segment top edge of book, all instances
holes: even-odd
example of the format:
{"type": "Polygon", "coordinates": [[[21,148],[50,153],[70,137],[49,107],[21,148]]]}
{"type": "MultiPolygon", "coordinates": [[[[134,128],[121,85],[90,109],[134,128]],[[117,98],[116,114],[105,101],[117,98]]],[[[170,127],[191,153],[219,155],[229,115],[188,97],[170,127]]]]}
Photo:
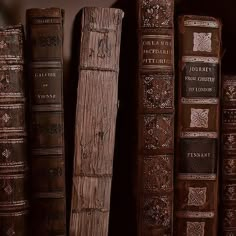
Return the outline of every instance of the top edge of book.
{"type": "Polygon", "coordinates": [[[103,13],[101,12],[108,12],[112,13],[113,12],[118,13],[123,19],[124,15],[124,11],[122,9],[109,7],[83,7],[82,10],[84,12],[95,12],[95,11],[103,13]]]}
{"type": "Polygon", "coordinates": [[[121,27],[122,19],[124,17],[124,13],[121,9],[115,8],[106,8],[98,7],[100,8],[94,7],[86,7],[82,9],[82,22],[83,30],[94,31],[106,32],[108,30],[115,31],[119,28],[121,27]]]}
{"type": "Polygon", "coordinates": [[[236,74],[223,74],[223,78],[228,79],[232,79],[236,80],[236,74]]]}
{"type": "Polygon", "coordinates": [[[54,7],[56,8],[51,7],[53,8],[35,8],[27,9],[26,12],[26,16],[30,18],[39,17],[54,17],[58,18],[59,17],[63,17],[64,15],[64,9],[58,8],[54,7]]]}
{"type": "Polygon", "coordinates": [[[109,7],[100,7],[88,6],[90,7],[87,6],[85,7],[84,7],[80,10],[87,10],[85,9],[90,10],[107,10],[116,11],[117,10],[123,12],[123,10],[119,8],[109,7]]]}
{"type": "Polygon", "coordinates": [[[20,24],[12,25],[0,26],[0,31],[17,31],[15,30],[19,31],[22,31],[23,29],[23,24],[19,23],[20,24]]]}
{"type": "Polygon", "coordinates": [[[189,27],[199,27],[216,28],[220,28],[222,24],[221,25],[221,21],[217,18],[209,16],[191,15],[182,15],[184,16],[179,16],[180,21],[183,21],[184,26],[189,27]]]}
{"type": "Polygon", "coordinates": [[[138,22],[139,20],[139,26],[144,29],[159,28],[173,28],[174,26],[174,1],[172,0],[165,0],[167,1],[159,0],[139,0],[138,3],[138,7],[139,17],[138,22]]]}

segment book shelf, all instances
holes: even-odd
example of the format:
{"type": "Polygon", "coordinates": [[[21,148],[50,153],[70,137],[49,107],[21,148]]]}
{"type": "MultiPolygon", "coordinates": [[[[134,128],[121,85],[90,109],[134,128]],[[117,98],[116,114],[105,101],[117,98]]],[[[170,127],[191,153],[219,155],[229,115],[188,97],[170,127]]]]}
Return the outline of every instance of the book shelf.
{"type": "MultiPolygon", "coordinates": [[[[78,52],[72,47],[77,44],[79,28],[76,21],[78,14],[82,7],[88,6],[103,7],[109,7],[113,6],[123,9],[125,13],[122,36],[121,49],[119,92],[120,105],[118,114],[117,125],[117,134],[115,152],[112,191],[109,235],[115,236],[136,235],[136,218],[134,195],[134,184],[136,169],[136,158],[134,154],[135,146],[137,142],[137,132],[135,126],[136,119],[135,114],[137,79],[136,75],[137,57],[137,39],[136,30],[137,26],[136,17],[136,0],[130,0],[39,0],[5,0],[0,3],[0,8],[5,15],[8,15],[9,24],[15,24],[22,22],[25,26],[25,13],[27,8],[36,8],[59,7],[65,10],[64,35],[64,83],[65,129],[66,143],[67,179],[68,205],[70,199],[73,156],[74,130],[74,124],[77,81],[76,68],[77,63],[76,59],[78,52]]],[[[176,16],[180,14],[193,14],[213,16],[221,19],[223,24],[223,47],[224,51],[222,63],[222,71],[228,73],[236,73],[236,68],[234,65],[234,55],[236,55],[236,48],[235,44],[236,36],[236,16],[235,12],[236,0],[176,0],[176,16]]],[[[68,216],[70,215],[68,206],[68,216]]]]}

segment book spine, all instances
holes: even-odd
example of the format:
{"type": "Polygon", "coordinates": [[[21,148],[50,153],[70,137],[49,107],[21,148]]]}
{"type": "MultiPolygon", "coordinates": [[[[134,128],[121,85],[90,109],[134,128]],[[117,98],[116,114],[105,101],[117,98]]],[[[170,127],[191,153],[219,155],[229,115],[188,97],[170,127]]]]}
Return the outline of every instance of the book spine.
{"type": "Polygon", "coordinates": [[[203,236],[208,235],[217,235],[218,187],[218,170],[219,148],[219,128],[220,118],[219,107],[220,69],[221,33],[221,23],[216,19],[212,17],[190,16],[180,16],[179,20],[179,79],[178,110],[178,127],[176,149],[177,147],[176,166],[175,217],[175,231],[176,235],[199,235],[203,236]]]}
{"type": "Polygon", "coordinates": [[[24,55],[23,50],[24,34],[22,25],[18,25],[8,27],[0,28],[0,235],[6,236],[17,235],[29,235],[29,197],[28,192],[29,188],[28,167],[27,137],[26,116],[26,104],[24,66],[24,55]]]}
{"type": "Polygon", "coordinates": [[[32,174],[32,224],[34,235],[66,235],[66,210],[65,187],[65,169],[64,146],[64,130],[63,97],[63,21],[64,11],[58,8],[48,8],[44,9],[29,9],[26,14],[27,28],[27,36],[29,48],[29,68],[30,100],[30,107],[31,119],[30,123],[31,133],[31,152],[32,174]]]}
{"type": "Polygon", "coordinates": [[[73,178],[72,201],[70,224],[70,235],[73,236],[81,235],[86,236],[104,236],[108,235],[108,229],[110,206],[111,183],[112,179],[116,120],[118,105],[118,83],[119,61],[123,12],[119,9],[111,8],[84,8],[82,12],[82,19],[80,53],[79,66],[79,78],[77,94],[76,120],[75,129],[75,149],[73,178]]]}
{"type": "Polygon", "coordinates": [[[137,114],[138,124],[138,170],[137,193],[137,210],[138,216],[137,220],[138,228],[138,235],[172,235],[173,213],[173,178],[174,146],[174,53],[174,26],[173,22],[174,6],[174,0],[169,0],[165,1],[159,0],[138,0],[138,42],[139,58],[138,71],[138,110],[137,114]]]}
{"type": "Polygon", "coordinates": [[[235,140],[236,136],[236,101],[236,76],[231,75],[227,76],[223,76],[222,89],[222,139],[221,137],[222,145],[222,151],[221,166],[222,176],[221,174],[222,182],[221,180],[222,186],[221,192],[222,219],[221,223],[223,236],[236,235],[236,172],[236,144],[235,140]]]}

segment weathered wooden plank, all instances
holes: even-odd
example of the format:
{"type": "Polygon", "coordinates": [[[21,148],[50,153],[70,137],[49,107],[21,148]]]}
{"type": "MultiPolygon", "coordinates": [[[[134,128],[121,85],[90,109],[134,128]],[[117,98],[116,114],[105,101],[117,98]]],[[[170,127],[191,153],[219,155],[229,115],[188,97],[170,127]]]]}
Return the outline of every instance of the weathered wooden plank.
{"type": "Polygon", "coordinates": [[[121,25],[123,14],[122,10],[107,8],[84,8],[82,16],[82,26],[81,45],[80,64],[76,113],[75,142],[74,170],[73,179],[72,202],[70,230],[70,236],[107,236],[108,230],[111,186],[115,137],[115,132],[118,101],[118,84],[119,56],[121,32],[121,25]]]}

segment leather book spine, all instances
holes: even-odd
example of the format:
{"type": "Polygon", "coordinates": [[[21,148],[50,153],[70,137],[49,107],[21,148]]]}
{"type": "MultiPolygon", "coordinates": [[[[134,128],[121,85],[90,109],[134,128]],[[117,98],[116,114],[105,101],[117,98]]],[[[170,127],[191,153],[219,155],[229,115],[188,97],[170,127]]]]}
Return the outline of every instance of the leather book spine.
{"type": "Polygon", "coordinates": [[[236,171],[236,144],[235,140],[236,136],[236,75],[224,75],[222,83],[222,118],[221,122],[222,126],[221,142],[222,140],[221,171],[221,181],[222,185],[221,192],[221,202],[222,221],[220,221],[221,224],[222,234],[220,235],[225,236],[236,235],[236,171]]]}
{"type": "Polygon", "coordinates": [[[179,65],[178,117],[176,149],[177,149],[176,161],[175,222],[175,235],[190,236],[196,235],[203,236],[213,236],[217,235],[218,229],[218,186],[219,142],[220,138],[219,134],[220,116],[220,64],[221,42],[221,22],[213,17],[184,15],[179,17],[179,27],[178,31],[179,39],[179,65]]]}
{"type": "Polygon", "coordinates": [[[64,125],[63,92],[63,25],[64,11],[58,8],[51,8],[39,9],[28,9],[26,13],[27,31],[27,37],[29,49],[29,53],[28,57],[29,63],[30,108],[31,117],[30,124],[32,179],[32,221],[33,232],[35,236],[40,235],[59,235],[61,236],[66,235],[66,210],[65,187],[65,168],[64,145],[64,125]]]}
{"type": "Polygon", "coordinates": [[[138,109],[137,113],[138,129],[138,149],[137,158],[138,162],[137,189],[137,215],[138,235],[142,236],[159,235],[172,235],[173,226],[173,180],[174,146],[174,115],[175,111],[174,102],[174,25],[173,21],[174,7],[174,0],[139,0],[137,5],[138,17],[138,48],[139,52],[138,77],[138,109]]]}
{"type": "Polygon", "coordinates": [[[77,95],[75,134],[75,148],[73,177],[72,198],[70,224],[70,236],[108,236],[110,206],[111,188],[115,139],[116,118],[118,107],[118,85],[119,63],[123,10],[112,8],[104,8],[86,7],[82,11],[81,39],[79,65],[79,77],[77,95]]]}
{"type": "Polygon", "coordinates": [[[22,236],[29,235],[29,191],[27,139],[26,114],[26,97],[25,84],[23,43],[24,41],[23,25],[14,25],[16,26],[11,26],[0,28],[0,235],[7,236],[17,235],[22,236]]]}

